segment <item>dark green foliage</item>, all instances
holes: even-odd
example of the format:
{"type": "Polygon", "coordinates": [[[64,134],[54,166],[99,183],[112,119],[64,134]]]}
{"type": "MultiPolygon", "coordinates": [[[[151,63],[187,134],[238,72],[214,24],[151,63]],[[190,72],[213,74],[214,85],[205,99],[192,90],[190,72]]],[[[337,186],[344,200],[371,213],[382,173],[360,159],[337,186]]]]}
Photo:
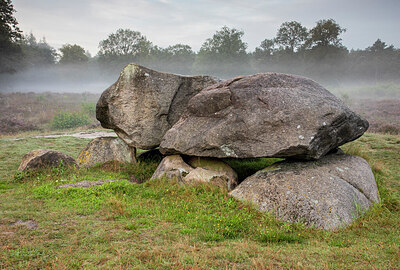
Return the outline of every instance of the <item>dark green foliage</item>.
{"type": "Polygon", "coordinates": [[[308,40],[307,44],[314,47],[317,46],[323,46],[321,47],[332,46],[338,47],[342,46],[341,44],[341,39],[339,36],[347,30],[341,27],[335,20],[331,19],[325,19],[317,22],[316,26],[310,30],[310,37],[308,40]]]}
{"type": "Polygon", "coordinates": [[[221,77],[229,77],[233,74],[237,74],[246,70],[248,71],[248,56],[246,52],[247,44],[242,39],[244,32],[237,29],[225,26],[214,34],[212,38],[207,39],[203,44],[197,56],[194,65],[195,72],[210,74],[214,74],[221,77]]]}
{"type": "Polygon", "coordinates": [[[308,34],[306,27],[303,27],[299,22],[293,21],[289,21],[291,22],[286,22],[281,25],[278,31],[275,39],[275,43],[279,45],[285,49],[290,50],[290,52],[294,52],[299,50],[307,40],[308,34]]]}
{"type": "Polygon", "coordinates": [[[146,37],[139,32],[128,29],[119,29],[114,33],[110,34],[107,39],[100,41],[99,45],[99,49],[98,58],[100,62],[107,65],[118,66],[124,65],[131,62],[135,62],[139,63],[145,60],[149,55],[152,48],[152,43],[148,41],[146,37]]]}
{"type": "Polygon", "coordinates": [[[187,75],[191,74],[194,61],[196,55],[190,46],[182,44],[175,44],[164,49],[157,46],[152,47],[149,58],[145,62],[150,67],[158,70],[187,75]]]}
{"type": "Polygon", "coordinates": [[[75,44],[74,45],[68,44],[64,44],[60,50],[61,54],[61,57],[59,61],[60,64],[80,64],[88,62],[89,58],[86,53],[84,49],[80,46],[75,44]]]}
{"type": "Polygon", "coordinates": [[[14,8],[11,0],[2,0],[0,3],[0,73],[9,72],[16,72],[17,64],[20,60],[21,50],[18,44],[18,41],[21,37],[21,32],[17,25],[18,23],[14,16],[15,9],[14,8]]]}
{"type": "Polygon", "coordinates": [[[38,41],[34,35],[31,33],[25,36],[21,39],[20,44],[22,51],[23,56],[22,67],[20,68],[31,68],[49,65],[55,64],[57,55],[56,50],[49,45],[44,38],[38,41]]]}
{"type": "Polygon", "coordinates": [[[269,62],[273,60],[273,55],[276,51],[277,50],[276,47],[275,39],[266,39],[262,41],[259,47],[256,47],[255,52],[254,50],[253,57],[254,61],[259,62],[267,61],[269,62]]]}
{"type": "MultiPolygon", "coordinates": [[[[378,39],[369,47],[363,50],[349,50],[341,44],[341,35],[347,30],[332,19],[319,20],[313,28],[307,29],[295,20],[282,23],[275,37],[267,38],[261,36],[263,40],[253,53],[246,51],[247,45],[243,38],[246,33],[235,28],[223,27],[204,42],[198,53],[194,52],[190,46],[180,43],[164,48],[153,45],[142,33],[129,29],[119,29],[100,42],[98,55],[92,59],[80,45],[65,44],[60,50],[60,64],[75,64],[74,69],[68,70],[65,65],[56,65],[57,52],[43,39],[39,41],[31,34],[21,38],[21,33],[13,16],[14,10],[10,0],[1,2],[1,13],[4,19],[0,26],[0,72],[14,72],[29,68],[35,68],[45,65],[53,65],[51,70],[65,78],[71,77],[86,80],[94,80],[93,73],[103,77],[110,74],[116,76],[127,63],[134,62],[161,71],[183,74],[207,74],[226,79],[239,75],[247,75],[262,72],[278,72],[302,75],[313,79],[323,84],[338,84],[356,80],[362,80],[375,83],[388,80],[398,80],[400,73],[400,50],[378,39]]],[[[13,85],[13,80],[6,80],[8,84],[13,85]]]]}

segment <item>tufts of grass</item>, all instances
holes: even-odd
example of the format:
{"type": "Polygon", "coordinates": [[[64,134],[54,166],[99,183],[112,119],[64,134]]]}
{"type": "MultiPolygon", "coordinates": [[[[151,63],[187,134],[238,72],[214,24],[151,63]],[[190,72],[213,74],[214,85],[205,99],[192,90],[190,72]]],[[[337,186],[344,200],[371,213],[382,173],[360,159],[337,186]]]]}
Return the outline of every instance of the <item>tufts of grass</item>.
{"type": "MultiPolygon", "coordinates": [[[[18,175],[11,181],[22,155],[32,148],[50,143],[53,149],[65,151],[75,156],[88,140],[69,138],[45,138],[16,141],[0,141],[6,155],[1,154],[2,164],[9,172],[1,172],[0,193],[0,211],[2,215],[0,222],[0,268],[66,268],[121,268],[158,269],[265,269],[284,268],[301,269],[310,267],[338,269],[345,268],[360,268],[395,269],[399,264],[400,245],[398,205],[399,201],[400,141],[398,136],[368,134],[342,148],[349,153],[362,155],[372,166],[378,185],[381,201],[364,214],[349,227],[332,231],[323,231],[313,228],[307,228],[301,223],[290,224],[276,220],[272,214],[259,212],[251,205],[240,202],[230,197],[223,189],[207,184],[185,186],[173,180],[159,179],[148,181],[158,164],[150,161],[133,164],[115,163],[88,168],[59,168],[18,175]],[[113,179],[117,181],[86,189],[78,188],[56,189],[56,185],[87,180],[92,181],[101,179],[113,179]],[[38,224],[37,230],[12,225],[18,220],[32,220],[38,224]],[[143,184],[130,183],[132,177],[145,180],[143,184]]],[[[230,161],[243,177],[267,166],[273,160],[257,159],[244,164],[237,160],[230,161]]]]}
{"type": "Polygon", "coordinates": [[[261,242],[270,243],[301,243],[303,240],[300,233],[297,233],[299,234],[288,232],[290,233],[285,232],[275,231],[264,230],[266,231],[260,232],[260,238],[259,238],[261,242]]]}
{"type": "Polygon", "coordinates": [[[345,152],[345,153],[362,157],[368,162],[374,174],[377,185],[382,206],[390,211],[398,212],[400,209],[400,184],[397,177],[400,175],[400,157],[398,154],[400,150],[400,146],[398,136],[390,135],[385,135],[365,134],[363,137],[356,141],[349,143],[342,148],[345,152]]]}

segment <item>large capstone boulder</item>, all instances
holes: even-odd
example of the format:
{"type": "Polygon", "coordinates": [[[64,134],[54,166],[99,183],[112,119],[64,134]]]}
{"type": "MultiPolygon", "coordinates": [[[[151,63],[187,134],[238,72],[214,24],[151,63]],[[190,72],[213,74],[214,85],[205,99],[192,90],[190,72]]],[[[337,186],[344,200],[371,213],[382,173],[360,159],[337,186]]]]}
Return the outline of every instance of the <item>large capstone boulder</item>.
{"type": "Polygon", "coordinates": [[[116,161],[124,163],[129,163],[133,162],[131,149],[129,147],[125,142],[118,138],[114,137],[100,137],[90,141],[86,147],[81,151],[76,160],[79,166],[87,167],[91,167],[99,163],[103,163],[111,161],[116,161]]]}
{"type": "Polygon", "coordinates": [[[235,171],[228,165],[222,161],[216,159],[193,157],[186,157],[185,160],[179,155],[170,155],[172,156],[167,156],[163,159],[151,178],[152,179],[164,177],[171,178],[175,178],[180,182],[186,184],[193,184],[202,182],[205,183],[210,183],[224,188],[229,191],[234,189],[238,183],[238,177],[235,171]]]}
{"type": "Polygon", "coordinates": [[[34,150],[24,155],[22,159],[21,163],[18,169],[20,171],[36,170],[43,169],[47,168],[63,166],[72,167],[77,165],[74,158],[68,155],[58,151],[42,149],[37,149],[39,150],[34,150]]]}
{"type": "Polygon", "coordinates": [[[179,154],[223,158],[227,157],[242,158],[265,157],[295,157],[301,159],[317,159],[323,156],[336,147],[360,137],[368,128],[368,122],[349,109],[345,104],[324,88],[312,80],[298,76],[275,73],[267,73],[235,78],[209,87],[190,99],[187,110],[176,124],[166,133],[160,146],[160,151],[164,154],[179,154]]]}
{"type": "Polygon", "coordinates": [[[379,201],[378,192],[374,176],[367,162],[359,157],[339,153],[329,155],[317,161],[286,161],[275,164],[247,178],[229,194],[237,199],[253,203],[261,211],[269,211],[274,213],[279,219],[290,222],[302,222],[309,226],[325,229],[335,229],[349,224],[362,213],[366,211],[373,203],[379,201]]]}
{"type": "Polygon", "coordinates": [[[102,127],[114,130],[120,138],[124,140],[129,146],[144,149],[151,149],[157,147],[160,143],[162,138],[167,130],[178,121],[182,113],[186,108],[188,100],[203,89],[217,82],[216,79],[208,76],[184,76],[173,74],[159,72],[134,64],[129,64],[123,69],[117,82],[103,92],[97,104],[96,111],[96,117],[101,123],[102,127]]]}

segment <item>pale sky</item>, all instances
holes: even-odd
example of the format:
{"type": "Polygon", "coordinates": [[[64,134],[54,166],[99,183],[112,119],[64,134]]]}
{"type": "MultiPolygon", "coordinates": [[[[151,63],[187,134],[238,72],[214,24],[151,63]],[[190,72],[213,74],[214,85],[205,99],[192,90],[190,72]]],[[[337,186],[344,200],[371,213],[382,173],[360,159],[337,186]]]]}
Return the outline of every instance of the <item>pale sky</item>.
{"type": "Polygon", "coordinates": [[[98,51],[98,43],[119,28],[128,28],[142,33],[155,45],[165,47],[179,43],[190,45],[196,52],[205,40],[210,37],[224,25],[244,31],[243,40],[248,43],[248,51],[252,51],[266,38],[274,38],[279,27],[285,21],[298,21],[308,28],[312,28],[318,20],[332,18],[348,31],[342,35],[343,44],[350,49],[363,49],[372,45],[377,38],[400,49],[400,0],[269,0],[265,1],[249,0],[196,0],[190,1],[176,0],[13,0],[14,8],[18,11],[15,15],[24,34],[32,32],[38,39],[44,36],[49,44],[57,49],[67,43],[80,45],[95,55],[98,51]]]}

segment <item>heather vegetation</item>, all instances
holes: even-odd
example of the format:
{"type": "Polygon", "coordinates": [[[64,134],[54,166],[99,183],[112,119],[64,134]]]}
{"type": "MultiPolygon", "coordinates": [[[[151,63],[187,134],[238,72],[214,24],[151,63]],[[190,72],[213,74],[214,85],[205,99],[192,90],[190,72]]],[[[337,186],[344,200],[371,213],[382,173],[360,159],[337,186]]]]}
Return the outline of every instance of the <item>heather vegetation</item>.
{"type": "Polygon", "coordinates": [[[61,129],[74,128],[81,126],[92,127],[98,127],[99,124],[95,117],[95,105],[100,95],[85,93],[80,94],[64,93],[52,93],[48,92],[42,93],[31,93],[12,93],[0,94],[0,134],[10,134],[19,133],[25,131],[29,131],[48,132],[61,129]]]}
{"type": "MultiPolygon", "coordinates": [[[[94,127],[98,128],[101,126],[95,117],[95,105],[99,97],[99,94],[84,93],[80,94],[74,93],[34,93],[14,93],[0,94],[0,134],[12,134],[27,131],[50,132],[58,129],[73,128],[80,126],[87,127],[94,127]]],[[[397,85],[393,85],[381,84],[383,85],[366,88],[334,88],[330,89],[348,105],[352,109],[367,119],[370,123],[369,131],[379,133],[400,134],[400,102],[398,98],[390,98],[390,96],[396,96],[400,95],[397,85]]]]}

